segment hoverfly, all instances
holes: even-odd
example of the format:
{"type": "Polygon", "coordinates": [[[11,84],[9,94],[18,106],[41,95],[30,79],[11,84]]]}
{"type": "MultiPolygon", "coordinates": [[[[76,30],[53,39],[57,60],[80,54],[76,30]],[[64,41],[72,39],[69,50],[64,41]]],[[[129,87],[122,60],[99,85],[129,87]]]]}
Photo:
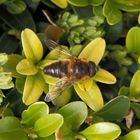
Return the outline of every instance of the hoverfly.
{"type": "Polygon", "coordinates": [[[94,62],[90,61],[88,62],[80,59],[71,55],[67,52],[61,48],[59,44],[52,40],[47,39],[46,44],[48,47],[52,49],[53,48],[58,49],[63,53],[68,55],[70,57],[67,59],[58,60],[44,67],[43,72],[48,75],[54,77],[59,78],[59,79],[56,83],[56,84],[52,86],[52,87],[49,91],[45,98],[45,101],[49,102],[49,101],[53,100],[58,97],[57,96],[61,95],[63,91],[69,87],[70,87],[76,82],[87,77],[91,77],[95,75],[99,68],[98,67],[94,62]]]}

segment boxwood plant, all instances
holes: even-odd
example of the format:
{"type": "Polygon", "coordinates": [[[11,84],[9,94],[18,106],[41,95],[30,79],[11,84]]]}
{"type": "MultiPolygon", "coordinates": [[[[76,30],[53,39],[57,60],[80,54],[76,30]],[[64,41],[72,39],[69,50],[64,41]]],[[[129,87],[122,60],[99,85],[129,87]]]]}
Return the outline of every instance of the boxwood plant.
{"type": "Polygon", "coordinates": [[[139,67],[140,61],[140,13],[140,0],[80,0],[52,0],[48,1],[44,0],[0,0],[0,140],[8,140],[12,138],[14,140],[100,140],[140,140],[140,79],[140,71],[139,67]],[[94,76],[86,79],[75,82],[71,87],[67,89],[59,96],[55,99],[46,103],[44,99],[49,90],[59,79],[44,74],[43,69],[46,66],[57,61],[71,58],[60,50],[63,49],[73,57],[86,61],[93,61],[100,68],[94,76]],[[51,49],[46,42],[47,38],[57,42],[61,49],[55,48],[51,49]]]}

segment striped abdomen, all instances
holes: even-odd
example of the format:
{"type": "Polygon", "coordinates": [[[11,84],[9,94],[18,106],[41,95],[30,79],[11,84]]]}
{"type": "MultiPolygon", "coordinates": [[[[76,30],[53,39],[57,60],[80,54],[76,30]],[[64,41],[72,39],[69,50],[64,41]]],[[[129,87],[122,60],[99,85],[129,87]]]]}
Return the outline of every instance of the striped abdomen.
{"type": "Polygon", "coordinates": [[[64,61],[60,61],[53,63],[49,65],[44,68],[44,73],[48,75],[50,75],[54,77],[62,78],[63,77],[67,77],[71,79],[78,79],[76,80],[80,79],[85,76],[89,76],[91,77],[95,74],[98,69],[98,68],[95,63],[90,61],[88,62],[82,61],[79,59],[71,59],[64,61]]]}

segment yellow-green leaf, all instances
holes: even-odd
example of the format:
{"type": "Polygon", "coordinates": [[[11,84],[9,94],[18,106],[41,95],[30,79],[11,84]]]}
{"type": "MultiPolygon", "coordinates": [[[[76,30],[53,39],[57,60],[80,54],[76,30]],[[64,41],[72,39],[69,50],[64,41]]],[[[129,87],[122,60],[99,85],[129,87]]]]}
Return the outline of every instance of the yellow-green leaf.
{"type": "Polygon", "coordinates": [[[136,129],[131,131],[130,132],[123,136],[122,136],[120,140],[140,140],[140,129],[136,129]]]}
{"type": "Polygon", "coordinates": [[[43,137],[47,137],[51,135],[59,129],[62,125],[64,121],[63,116],[59,114],[53,113],[54,114],[49,114],[42,117],[36,121],[34,127],[34,131],[39,135],[37,136],[43,137]]]}
{"type": "Polygon", "coordinates": [[[140,87],[139,83],[140,79],[140,70],[137,70],[133,76],[130,84],[130,96],[134,97],[138,97],[136,98],[140,97],[140,87]]]}
{"type": "Polygon", "coordinates": [[[31,60],[27,59],[25,59],[21,60],[17,65],[16,68],[17,72],[23,75],[33,75],[37,73],[38,71],[38,70],[35,66],[31,60]]]}
{"type": "Polygon", "coordinates": [[[115,76],[110,73],[109,72],[105,70],[100,68],[99,71],[98,70],[96,74],[93,78],[94,80],[99,82],[108,84],[112,84],[116,83],[116,79],[115,76]]]}
{"type": "Polygon", "coordinates": [[[37,101],[41,95],[43,91],[44,85],[44,83],[45,85],[44,80],[40,74],[38,74],[31,76],[27,76],[24,87],[23,96],[23,102],[27,105],[31,104],[37,101]]]}
{"type": "Polygon", "coordinates": [[[43,47],[39,39],[35,33],[31,30],[27,28],[26,29],[22,31],[21,36],[22,44],[24,53],[27,58],[33,60],[35,62],[37,62],[42,58],[43,54],[43,47]]]}
{"type": "Polygon", "coordinates": [[[89,83],[89,81],[85,80],[87,81],[83,81],[83,84],[79,86],[80,83],[76,84],[74,84],[74,87],[78,95],[89,107],[95,111],[96,111],[102,108],[103,106],[103,100],[102,95],[99,88],[98,87],[94,81],[92,81],[92,84],[90,88],[88,87],[90,86],[86,87],[87,83],[89,83]]]}
{"type": "Polygon", "coordinates": [[[51,85],[54,85],[58,80],[59,79],[48,75],[44,75],[44,78],[45,82],[51,85]]]}
{"type": "Polygon", "coordinates": [[[67,1],[68,0],[50,0],[59,7],[62,8],[66,8],[68,4],[67,1]]]}
{"type": "Polygon", "coordinates": [[[114,124],[116,123],[104,122],[99,122],[101,123],[96,123],[92,125],[91,125],[81,132],[81,134],[82,134],[89,140],[95,140],[93,139],[98,140],[114,140],[121,134],[121,130],[119,126],[120,125],[114,124]]]}
{"type": "Polygon", "coordinates": [[[91,41],[82,51],[79,56],[79,58],[84,59],[88,61],[92,61],[96,63],[97,64],[99,63],[103,56],[105,49],[105,40],[99,37],[100,38],[97,38],[91,41]]]}
{"type": "Polygon", "coordinates": [[[61,95],[56,98],[57,99],[52,100],[52,102],[55,106],[59,107],[63,106],[68,103],[71,98],[71,94],[72,96],[71,92],[72,92],[71,88],[68,88],[68,89],[64,91],[61,95]]]}

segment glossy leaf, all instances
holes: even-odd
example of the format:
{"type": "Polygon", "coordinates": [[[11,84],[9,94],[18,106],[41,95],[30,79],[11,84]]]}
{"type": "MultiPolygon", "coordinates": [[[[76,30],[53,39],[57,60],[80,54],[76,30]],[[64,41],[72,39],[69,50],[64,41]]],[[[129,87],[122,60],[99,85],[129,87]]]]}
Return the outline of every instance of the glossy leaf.
{"type": "Polygon", "coordinates": [[[3,140],[8,140],[12,138],[12,139],[17,140],[21,139],[28,140],[28,136],[27,135],[22,128],[22,127],[18,119],[14,117],[6,117],[2,119],[0,119],[0,139],[3,140]]]}
{"type": "Polygon", "coordinates": [[[93,110],[96,111],[102,108],[103,106],[103,100],[102,95],[99,88],[98,87],[94,81],[93,81],[91,86],[90,87],[88,86],[89,87],[85,86],[88,84],[84,83],[89,81],[84,81],[82,85],[79,86],[78,84],[74,84],[74,88],[76,91],[79,97],[93,110]],[[82,90],[81,88],[82,86],[82,90]]]}
{"type": "Polygon", "coordinates": [[[27,110],[24,110],[22,114],[22,118],[21,123],[24,124],[28,125],[29,126],[33,127],[36,121],[42,117],[47,115],[49,113],[49,109],[48,105],[44,102],[37,102],[29,106],[27,110]]]}
{"type": "Polygon", "coordinates": [[[107,18],[107,22],[111,25],[113,25],[117,23],[121,20],[122,16],[122,15],[121,11],[117,8],[116,8],[114,3],[112,2],[113,1],[107,0],[106,1],[103,8],[103,13],[106,18],[107,18]]]}
{"type": "Polygon", "coordinates": [[[31,104],[32,103],[33,103],[38,100],[41,95],[43,91],[44,85],[44,80],[40,74],[38,74],[31,76],[27,76],[24,87],[23,96],[23,102],[27,105],[31,104]]]}
{"type": "Polygon", "coordinates": [[[13,77],[20,78],[18,77],[23,77],[23,76],[19,74],[16,70],[17,63],[18,64],[23,58],[22,56],[15,54],[10,54],[12,55],[8,55],[8,60],[6,64],[4,66],[4,71],[11,72],[13,77]]]}
{"type": "MultiPolygon", "coordinates": [[[[28,10],[26,10],[20,14],[15,14],[17,15],[13,14],[15,15],[9,13],[6,9],[7,8],[5,8],[1,6],[0,11],[0,17],[3,21],[3,22],[7,24],[10,28],[15,29],[19,31],[24,30],[22,29],[28,28],[32,29],[34,32],[36,29],[35,24],[31,14],[28,10]]],[[[13,41],[13,38],[12,39],[13,41]]]]}
{"type": "Polygon", "coordinates": [[[90,0],[91,5],[96,6],[102,5],[104,2],[104,0],[90,0]]]}
{"type": "Polygon", "coordinates": [[[11,73],[9,72],[1,72],[0,75],[0,89],[9,89],[13,87],[14,87],[14,83],[12,81],[11,73]]]}
{"type": "Polygon", "coordinates": [[[78,128],[85,120],[88,114],[87,106],[86,106],[84,102],[80,101],[75,101],[77,102],[72,102],[66,105],[59,109],[58,113],[59,113],[64,117],[64,121],[65,120],[63,125],[62,128],[63,135],[66,135],[70,133],[74,130],[78,128]]]}
{"type": "Polygon", "coordinates": [[[26,80],[26,76],[21,78],[16,78],[16,84],[15,82],[16,88],[17,89],[19,93],[23,93],[25,81],[26,80]]]}
{"type": "Polygon", "coordinates": [[[133,1],[127,0],[119,0],[121,1],[115,0],[115,4],[117,8],[127,12],[136,12],[140,11],[140,1],[138,0],[131,0],[133,1]]]}
{"type": "Polygon", "coordinates": [[[109,44],[117,43],[115,42],[121,37],[123,29],[123,22],[121,19],[121,21],[114,25],[111,25],[111,26],[107,24],[105,27],[105,32],[106,30],[105,37],[106,42],[109,42],[109,44]],[[111,39],[110,37],[111,35],[111,39]]]}
{"type": "Polygon", "coordinates": [[[25,53],[26,58],[30,59],[34,62],[37,62],[42,58],[43,54],[43,47],[39,39],[35,33],[31,30],[27,28],[26,29],[22,31],[21,36],[22,44],[24,53],[25,53]]]}
{"type": "Polygon", "coordinates": [[[140,54],[140,46],[139,48],[140,44],[140,38],[139,40],[140,36],[140,27],[132,27],[128,32],[126,38],[126,47],[129,53],[133,53],[140,54]]]}
{"type": "Polygon", "coordinates": [[[20,0],[12,2],[8,3],[7,1],[7,8],[8,12],[12,13],[13,14],[19,14],[23,12],[26,8],[26,5],[24,1],[20,0]]]}
{"type": "Polygon", "coordinates": [[[42,137],[46,137],[52,135],[56,130],[62,126],[63,122],[63,117],[59,114],[49,114],[45,116],[44,116],[37,120],[35,124],[34,129],[39,136],[42,137]]]}
{"type": "Polygon", "coordinates": [[[71,95],[72,91],[71,88],[69,88],[65,90],[62,94],[63,95],[61,95],[55,99],[53,100],[52,101],[53,104],[58,107],[64,106],[66,104],[70,101],[71,97],[72,93],[71,95]]]}
{"type": "Polygon", "coordinates": [[[62,0],[64,1],[60,0],[50,0],[59,7],[62,8],[66,8],[68,6],[67,1],[68,0],[62,0]]]}
{"type": "Polygon", "coordinates": [[[140,88],[139,84],[140,78],[140,70],[137,70],[133,76],[132,80],[131,78],[130,89],[130,96],[134,97],[138,96],[136,97],[140,97],[140,88]]]}
{"type": "Polygon", "coordinates": [[[138,20],[139,25],[140,23],[140,15],[139,13],[138,20]]]}
{"type": "Polygon", "coordinates": [[[95,38],[97,39],[92,40],[82,51],[78,57],[81,59],[87,60],[88,61],[92,61],[96,63],[97,64],[99,63],[103,56],[105,49],[105,43],[104,39],[100,38],[95,38]]]}
{"type": "Polygon", "coordinates": [[[98,70],[97,72],[93,78],[94,80],[99,82],[108,84],[112,84],[116,83],[116,79],[114,75],[113,75],[107,71],[103,69],[99,68],[99,72],[98,70]]]}
{"type": "Polygon", "coordinates": [[[135,113],[137,118],[140,119],[140,104],[138,103],[131,103],[131,107],[134,111],[135,113]]]}
{"type": "Polygon", "coordinates": [[[117,125],[113,123],[105,122],[99,122],[101,123],[97,123],[90,126],[81,132],[81,134],[82,134],[89,140],[97,139],[100,140],[111,140],[115,139],[120,135],[121,131],[120,127],[117,125]]]}
{"type": "Polygon", "coordinates": [[[119,89],[119,91],[118,95],[123,95],[128,96],[129,92],[129,87],[123,86],[119,89]]]}
{"type": "Polygon", "coordinates": [[[124,117],[128,111],[130,107],[130,103],[129,99],[125,96],[119,96],[111,100],[106,104],[104,106],[102,109],[94,113],[93,115],[99,116],[107,120],[113,121],[123,119],[121,118],[125,118],[124,117]]]}
{"type": "Polygon", "coordinates": [[[14,52],[15,52],[18,47],[19,43],[18,45],[18,40],[12,37],[6,33],[4,33],[0,38],[0,53],[5,53],[10,54],[14,52]]]}
{"type": "Polygon", "coordinates": [[[89,5],[89,1],[87,0],[79,0],[81,1],[77,0],[68,0],[68,2],[72,5],[82,7],[88,6],[89,5]]]}
{"type": "Polygon", "coordinates": [[[51,85],[53,85],[57,82],[55,81],[58,81],[58,78],[47,75],[44,75],[45,82],[51,85]]]}
{"type": "Polygon", "coordinates": [[[71,56],[69,53],[69,51],[67,47],[61,45],[59,49],[59,47],[55,49],[54,49],[49,53],[48,54],[45,58],[45,60],[54,60],[63,59],[67,59],[68,57],[68,60],[71,56]],[[63,48],[65,51],[62,51],[63,48]]]}
{"type": "Polygon", "coordinates": [[[140,129],[135,129],[137,130],[134,130],[125,135],[126,136],[121,137],[121,139],[119,140],[140,140],[140,129]]]}
{"type": "Polygon", "coordinates": [[[21,60],[17,65],[16,68],[17,72],[23,75],[35,75],[38,71],[38,69],[33,63],[30,59],[25,59],[21,60]]]}
{"type": "Polygon", "coordinates": [[[8,60],[8,55],[7,55],[4,53],[0,53],[0,66],[4,65],[8,60]]]}

